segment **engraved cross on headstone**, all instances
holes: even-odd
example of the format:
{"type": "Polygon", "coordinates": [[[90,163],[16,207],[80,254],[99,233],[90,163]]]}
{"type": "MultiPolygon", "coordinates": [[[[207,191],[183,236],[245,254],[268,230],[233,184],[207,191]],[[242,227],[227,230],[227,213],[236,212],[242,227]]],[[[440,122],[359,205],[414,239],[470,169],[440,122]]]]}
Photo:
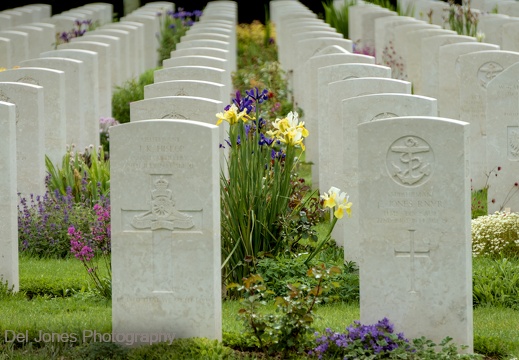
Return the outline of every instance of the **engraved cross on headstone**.
{"type": "Polygon", "coordinates": [[[150,230],[152,234],[152,246],[153,288],[153,292],[166,292],[168,293],[176,291],[174,284],[175,280],[174,268],[179,265],[175,263],[175,258],[174,254],[179,251],[174,247],[182,241],[175,234],[197,231],[201,230],[195,224],[195,220],[192,215],[185,214],[188,212],[201,214],[201,210],[184,210],[180,211],[176,209],[172,191],[168,188],[170,183],[161,175],[159,178],[154,181],[154,188],[151,192],[151,209],[147,211],[145,210],[123,210],[123,222],[126,222],[125,228],[135,230],[150,230]],[[131,216],[136,211],[137,215],[131,216]],[[127,217],[124,213],[130,214],[127,217]]]}
{"type": "Polygon", "coordinates": [[[429,257],[430,249],[424,250],[417,250],[415,242],[415,229],[408,229],[409,235],[410,246],[409,250],[399,250],[395,249],[394,253],[396,257],[410,257],[410,283],[411,287],[409,293],[417,293],[415,286],[415,257],[429,257]]]}

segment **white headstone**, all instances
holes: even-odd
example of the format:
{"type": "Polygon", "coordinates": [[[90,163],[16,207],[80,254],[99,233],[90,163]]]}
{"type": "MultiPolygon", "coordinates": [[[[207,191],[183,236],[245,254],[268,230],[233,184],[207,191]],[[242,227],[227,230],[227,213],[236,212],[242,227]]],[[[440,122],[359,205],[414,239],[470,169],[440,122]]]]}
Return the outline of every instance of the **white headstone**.
{"type": "Polygon", "coordinates": [[[19,66],[22,61],[29,58],[29,36],[26,32],[11,30],[7,30],[3,31],[0,31],[0,38],[8,38],[11,42],[11,67],[19,66]]]}
{"type": "Polygon", "coordinates": [[[456,43],[441,46],[439,51],[438,86],[439,87],[438,102],[439,116],[455,119],[460,119],[460,97],[459,93],[460,85],[460,76],[458,62],[459,55],[477,51],[490,50],[497,50],[500,48],[496,45],[469,42],[471,43],[456,43]]]}
{"type": "Polygon", "coordinates": [[[297,73],[307,75],[298,82],[305,85],[303,97],[306,100],[300,104],[304,112],[302,117],[308,130],[311,135],[305,139],[306,143],[306,160],[313,162],[315,171],[312,172],[312,181],[314,186],[319,186],[319,177],[318,173],[319,163],[319,150],[318,145],[319,141],[318,128],[318,95],[318,69],[325,66],[340,64],[353,63],[374,64],[374,57],[356,54],[335,54],[331,55],[321,55],[310,58],[305,64],[305,71],[297,73]]]}
{"type": "Polygon", "coordinates": [[[437,35],[423,38],[421,47],[422,51],[421,60],[421,93],[426,96],[438,98],[439,90],[439,73],[439,50],[441,46],[456,43],[467,42],[467,43],[477,41],[473,37],[454,34],[450,35],[437,35]]]}
{"type": "Polygon", "coordinates": [[[66,137],[67,131],[66,106],[67,96],[65,84],[65,72],[48,68],[26,67],[22,67],[15,69],[0,72],[0,81],[5,82],[18,82],[41,86],[43,87],[44,110],[44,121],[45,125],[44,138],[45,149],[44,152],[54,164],[61,164],[63,156],[66,150],[66,137]]]}
{"type": "Polygon", "coordinates": [[[519,24],[514,22],[512,23],[508,23],[502,26],[501,29],[502,49],[510,51],[519,51],[519,37],[516,36],[519,32],[519,24]]]}
{"type": "MultiPolygon", "coordinates": [[[[308,123],[311,123],[313,128],[311,134],[314,139],[311,146],[317,148],[318,162],[313,166],[312,177],[312,184],[326,190],[332,185],[329,175],[337,167],[335,157],[330,155],[334,152],[335,145],[330,143],[330,138],[336,131],[335,127],[341,124],[340,116],[333,118],[330,116],[331,108],[338,105],[330,102],[329,85],[332,82],[342,80],[367,77],[384,78],[391,78],[391,68],[378,65],[357,63],[344,63],[320,67],[317,71],[317,92],[316,101],[317,107],[314,112],[318,116],[314,117],[317,121],[309,117],[308,123]]],[[[335,112],[336,116],[341,114],[335,112]]]]}
{"type": "Polygon", "coordinates": [[[124,56],[123,50],[122,41],[119,37],[107,35],[95,35],[94,32],[87,32],[85,35],[79,38],[75,38],[71,39],[71,43],[82,41],[90,41],[104,43],[110,45],[110,49],[112,60],[109,62],[111,67],[111,79],[112,89],[123,84],[126,79],[126,67],[122,65],[126,63],[120,59],[124,56]]]}
{"type": "Polygon", "coordinates": [[[154,120],[128,123],[112,128],[110,136],[112,231],[112,329],[114,333],[128,333],[169,334],[172,338],[163,337],[160,341],[168,341],[173,338],[202,337],[221,340],[222,332],[221,294],[220,197],[218,154],[218,131],[217,126],[184,120],[154,120]]]}
{"type": "Polygon", "coordinates": [[[41,195],[45,194],[45,153],[44,132],[45,134],[43,87],[30,84],[14,82],[0,82],[0,101],[12,103],[16,105],[16,154],[17,176],[17,190],[23,197],[27,197],[31,194],[37,195],[41,195]]]}
{"type": "Polygon", "coordinates": [[[154,71],[154,83],[173,80],[195,80],[206,81],[225,84],[227,93],[230,97],[232,93],[232,90],[228,88],[227,82],[228,74],[225,70],[211,67],[199,66],[176,66],[178,67],[164,68],[154,71]]]}
{"type": "Polygon", "coordinates": [[[222,101],[223,104],[228,104],[230,101],[229,95],[226,91],[226,88],[224,84],[206,81],[194,80],[170,80],[172,81],[157,82],[144,86],[144,97],[145,99],[164,96],[191,96],[212,99],[222,101]]]}
{"type": "MultiPolygon", "coordinates": [[[[141,74],[146,70],[144,65],[145,61],[144,51],[146,42],[144,25],[142,23],[130,22],[127,21],[123,22],[122,21],[104,25],[102,29],[118,29],[126,31],[130,34],[129,51],[130,56],[133,61],[133,76],[137,77],[141,74]]],[[[152,39],[148,39],[147,41],[152,41],[152,39]]]]}
{"type": "MultiPolygon", "coordinates": [[[[376,93],[374,94],[352,97],[342,100],[340,122],[335,124],[333,128],[339,128],[331,140],[336,142],[339,138],[343,145],[340,150],[334,153],[334,161],[343,165],[335,166],[329,177],[329,186],[335,186],[345,190],[350,195],[350,199],[354,204],[359,202],[359,187],[358,178],[360,163],[359,165],[358,135],[357,126],[363,123],[386,118],[409,116],[437,116],[437,99],[415,95],[399,93],[376,93]]],[[[354,261],[359,264],[361,251],[360,242],[362,235],[359,228],[359,212],[352,211],[351,217],[346,220],[337,223],[332,234],[337,243],[344,246],[344,255],[345,261],[354,261]]]]}
{"type": "Polygon", "coordinates": [[[486,118],[487,124],[487,168],[489,187],[487,192],[488,206],[488,213],[492,214],[496,211],[501,211],[508,209],[513,212],[519,212],[519,197],[517,193],[519,186],[519,162],[519,62],[504,70],[487,84],[486,93],[487,114],[486,118]]]}
{"type": "Polygon", "coordinates": [[[98,65],[99,85],[98,89],[99,93],[99,109],[100,117],[112,117],[112,77],[111,73],[113,65],[117,66],[112,57],[111,49],[109,44],[100,42],[88,41],[79,37],[78,41],[62,44],[58,46],[58,50],[67,49],[78,49],[96,52],[98,56],[98,65]]]}
{"type": "Polygon", "coordinates": [[[486,173],[488,172],[486,158],[486,133],[487,129],[486,116],[487,112],[486,107],[486,87],[488,82],[504,70],[515,63],[519,62],[519,53],[499,50],[491,51],[480,51],[462,55],[459,56],[458,60],[460,72],[460,120],[470,123],[470,146],[472,186],[476,190],[482,189],[486,183],[486,173]]]}
{"type": "Polygon", "coordinates": [[[53,57],[60,58],[68,58],[81,61],[84,73],[84,82],[80,84],[83,88],[83,100],[87,105],[84,109],[84,125],[82,131],[82,137],[87,147],[92,144],[97,148],[100,144],[99,129],[100,110],[99,106],[101,96],[106,96],[99,91],[99,60],[98,53],[93,51],[78,49],[59,49],[46,52],[40,54],[40,57],[45,58],[53,57]]]}
{"type": "Polygon", "coordinates": [[[4,284],[7,282],[8,287],[15,291],[19,291],[18,249],[17,194],[17,186],[16,182],[17,176],[16,151],[16,105],[0,101],[0,127],[2,128],[0,146],[0,168],[2,172],[2,177],[0,183],[0,217],[2,225],[0,229],[0,283],[4,284]]]}
{"type": "Polygon", "coordinates": [[[39,53],[48,49],[45,48],[44,33],[41,28],[37,27],[30,26],[26,24],[27,25],[22,25],[16,26],[13,30],[22,32],[27,33],[28,37],[27,39],[28,43],[28,53],[27,58],[31,58],[38,57],[39,53]]]}
{"type": "Polygon", "coordinates": [[[121,66],[123,70],[122,73],[123,77],[122,81],[124,82],[131,79],[134,75],[134,64],[131,58],[131,54],[130,47],[131,43],[130,34],[128,31],[117,29],[112,29],[98,28],[93,31],[89,32],[84,36],[97,35],[105,35],[115,37],[120,39],[120,56],[121,66]]]}
{"type": "Polygon", "coordinates": [[[12,66],[12,49],[11,40],[7,38],[1,37],[0,38],[0,67],[7,68],[11,68],[12,66]]]}
{"type": "Polygon", "coordinates": [[[498,45],[502,47],[502,32],[501,28],[505,25],[511,23],[515,23],[519,24],[519,18],[515,17],[509,17],[507,16],[502,18],[498,17],[486,22],[484,27],[480,25],[481,31],[484,35],[484,42],[498,45]]]}
{"type": "Polygon", "coordinates": [[[400,16],[396,15],[394,16],[382,17],[375,19],[375,55],[377,64],[383,64],[382,56],[385,51],[389,51],[389,47],[394,43],[393,33],[393,29],[395,26],[402,25],[409,23],[416,23],[419,21],[409,16],[400,16]]]}
{"type": "Polygon", "coordinates": [[[42,37],[41,52],[51,50],[55,48],[56,38],[56,27],[54,24],[42,22],[35,22],[28,24],[32,27],[36,27],[41,29],[43,33],[42,37]]]}
{"type": "Polygon", "coordinates": [[[141,14],[136,13],[132,13],[125,16],[121,18],[121,21],[141,22],[144,26],[145,50],[143,51],[145,58],[145,69],[150,69],[159,66],[158,61],[158,44],[155,40],[156,38],[156,34],[160,32],[160,18],[156,16],[152,16],[141,14]]]}
{"type": "Polygon", "coordinates": [[[408,78],[413,84],[413,90],[415,94],[423,94],[422,89],[422,67],[421,69],[422,61],[422,40],[430,36],[445,35],[458,35],[454,31],[442,29],[421,29],[417,30],[411,31],[405,35],[406,39],[405,49],[404,52],[406,55],[405,61],[408,78]]]}
{"type": "Polygon", "coordinates": [[[359,160],[359,210],[361,241],[360,284],[360,322],[371,324],[385,317],[394,323],[397,332],[402,332],[410,339],[425,337],[438,344],[448,335],[455,344],[468,346],[465,352],[473,352],[472,256],[470,222],[470,187],[468,150],[469,132],[468,123],[442,118],[413,116],[371,121],[358,126],[359,160]]]}
{"type": "Polygon", "coordinates": [[[412,22],[399,25],[393,27],[393,43],[388,47],[388,52],[382,54],[382,64],[391,67],[393,70],[393,78],[396,73],[395,68],[397,67],[401,68],[399,79],[409,79],[408,74],[408,68],[407,61],[408,57],[407,34],[413,32],[411,31],[426,29],[441,29],[441,27],[423,22],[412,22]]]}
{"type": "Polygon", "coordinates": [[[67,144],[73,144],[77,146],[81,149],[85,146],[89,146],[83,138],[84,132],[84,110],[89,104],[85,102],[83,95],[84,90],[83,85],[85,75],[83,70],[81,61],[69,58],[51,58],[39,58],[27,60],[21,63],[21,67],[33,67],[46,68],[58,70],[65,72],[66,110],[66,140],[67,144]]]}

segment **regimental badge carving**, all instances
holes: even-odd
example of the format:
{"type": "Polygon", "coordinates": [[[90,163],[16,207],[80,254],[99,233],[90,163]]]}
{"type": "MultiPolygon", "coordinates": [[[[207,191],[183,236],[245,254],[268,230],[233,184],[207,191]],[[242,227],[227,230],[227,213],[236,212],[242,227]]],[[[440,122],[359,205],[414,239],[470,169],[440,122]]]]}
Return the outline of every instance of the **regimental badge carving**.
{"type": "Polygon", "coordinates": [[[194,227],[193,217],[178,211],[175,207],[175,202],[172,194],[172,190],[168,189],[169,183],[165,178],[161,177],[154,182],[155,188],[151,192],[151,210],[139,215],[135,215],[131,223],[132,226],[137,229],[149,229],[154,230],[163,229],[174,230],[175,228],[182,229],[189,229],[194,227]]]}
{"type": "Polygon", "coordinates": [[[479,81],[480,86],[484,88],[486,88],[488,83],[504,70],[504,68],[499,64],[495,62],[487,62],[480,67],[477,74],[479,81]]]}
{"type": "Polygon", "coordinates": [[[27,76],[25,76],[17,80],[17,82],[26,83],[34,85],[40,85],[37,80],[34,79],[34,78],[27,76]]]}
{"type": "Polygon", "coordinates": [[[395,114],[390,112],[384,112],[379,114],[378,114],[373,117],[370,121],[395,117],[397,117],[399,116],[395,114]]]}
{"type": "Polygon", "coordinates": [[[160,119],[182,119],[186,120],[188,119],[184,116],[177,113],[170,113],[165,115],[160,119]]]}
{"type": "Polygon", "coordinates": [[[411,187],[422,185],[430,178],[433,170],[434,160],[434,154],[429,144],[424,140],[416,136],[404,136],[395,141],[388,149],[386,159],[386,164],[388,172],[392,179],[397,183],[404,186],[411,187]]]}
{"type": "Polygon", "coordinates": [[[519,127],[508,127],[507,130],[507,135],[508,155],[508,159],[512,161],[518,161],[519,159],[519,127]]]}
{"type": "Polygon", "coordinates": [[[186,96],[190,95],[183,89],[185,88],[180,88],[182,89],[179,89],[175,95],[176,96],[186,96]]]}

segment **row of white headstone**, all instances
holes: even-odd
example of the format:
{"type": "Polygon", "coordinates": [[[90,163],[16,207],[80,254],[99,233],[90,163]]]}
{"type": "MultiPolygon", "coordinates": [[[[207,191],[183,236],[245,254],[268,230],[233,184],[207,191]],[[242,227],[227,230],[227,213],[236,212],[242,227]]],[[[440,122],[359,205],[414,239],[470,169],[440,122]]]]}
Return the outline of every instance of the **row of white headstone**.
{"type": "Polygon", "coordinates": [[[193,24],[160,69],[154,72],[154,83],[144,87],[144,99],[130,103],[130,123],[113,127],[110,133],[112,234],[112,328],[114,333],[158,333],[174,335],[175,338],[202,337],[222,340],[221,286],[220,207],[220,170],[225,167],[225,150],[219,148],[227,134],[225,126],[215,127],[217,113],[222,111],[232,98],[231,73],[236,70],[236,47],[237,3],[232,1],[214,1],[207,4],[199,21],[193,24]]]}
{"type": "MultiPolygon", "coordinates": [[[[360,289],[361,323],[373,323],[385,316],[395,323],[396,328],[410,338],[424,336],[438,342],[450,335],[457,344],[469,346],[466,351],[471,352],[473,343],[472,320],[472,277],[470,227],[470,185],[469,146],[470,124],[438,115],[438,102],[435,98],[412,94],[412,82],[395,78],[391,67],[378,64],[374,56],[352,53],[354,42],[339,35],[299,1],[271,1],[271,15],[276,27],[281,65],[290,75],[295,101],[303,110],[303,119],[310,133],[307,144],[306,160],[312,162],[312,186],[324,192],[334,185],[349,194],[354,206],[352,217],[338,222],[334,234],[338,243],[344,246],[345,260],[357,261],[360,271],[360,289]]],[[[373,5],[350,6],[350,25],[359,27],[361,36],[366,32],[379,33],[357,22],[368,17],[369,10],[379,10],[373,5]]],[[[402,35],[393,35],[398,41],[402,35]]]]}
{"type": "MultiPolygon", "coordinates": [[[[221,67],[200,67],[200,72],[191,78],[205,80],[205,71],[210,71],[213,82],[200,81],[193,93],[199,96],[210,84],[214,98],[185,97],[186,105],[163,103],[161,110],[164,114],[150,112],[139,119],[138,111],[132,109],[132,123],[115,130],[112,151],[113,207],[114,261],[114,330],[129,332],[134,324],[144,332],[150,332],[148,325],[163,328],[179,337],[200,333],[213,338],[221,338],[219,222],[219,129],[214,125],[208,125],[189,120],[163,120],[140,122],[135,120],[171,118],[170,113],[181,119],[195,118],[209,123],[224,106],[217,106],[230,97],[230,72],[237,59],[232,54],[235,49],[236,10],[233,2],[219,2],[208,7],[204,20],[208,32],[214,33],[213,27],[228,29],[226,48],[222,48],[221,67]],[[143,267],[135,266],[139,259],[126,257],[127,243],[123,247],[118,241],[130,234],[135,236],[128,243],[148,233],[154,238],[165,229],[184,229],[175,238],[181,251],[172,251],[172,242],[153,244],[148,241],[132,249],[130,253],[150,246],[154,248],[143,267]],[[132,217],[128,225],[138,232],[129,231],[121,219],[140,205],[150,208],[150,215],[136,220],[132,217]],[[155,309],[152,317],[144,316],[145,322],[129,316],[124,308],[131,305],[142,318],[142,308],[155,309]],[[169,317],[148,302],[144,287],[152,285],[151,297],[157,295],[169,317]],[[170,260],[173,253],[192,267],[185,268],[170,260]],[[194,308],[212,303],[210,313],[202,314],[194,308]],[[203,289],[202,293],[179,293],[178,288],[203,289]],[[176,212],[176,208],[195,212],[194,217],[176,212]],[[185,281],[181,284],[171,283],[171,279],[185,281]],[[132,271],[125,271],[126,263],[131,265],[132,271]],[[144,284],[132,281],[145,278],[144,284]],[[191,256],[203,256],[200,262],[191,256]],[[190,308],[177,309],[176,304],[190,308]],[[137,198],[137,190],[145,195],[137,198]],[[168,183],[176,190],[173,195],[168,183]],[[207,284],[209,272],[213,277],[207,284]],[[212,101],[213,108],[206,107],[212,101]],[[139,225],[131,226],[135,220],[139,225]]],[[[67,143],[75,142],[78,146],[99,143],[99,116],[111,116],[111,111],[100,113],[97,105],[103,96],[111,95],[112,89],[140,72],[142,63],[138,54],[151,52],[156,55],[158,46],[154,31],[139,44],[133,43],[134,39],[142,40],[137,23],[140,18],[146,31],[148,24],[161,23],[160,17],[173,15],[174,3],[154,1],[124,17],[133,20],[103,24],[55,50],[48,49],[36,59],[20,59],[19,67],[0,72],[0,121],[3,129],[1,145],[0,168],[2,172],[0,215],[3,224],[1,228],[0,279],[18,290],[17,192],[24,196],[44,194],[45,164],[43,155],[48,154],[54,162],[60,161],[67,143]],[[105,87],[99,83],[112,80],[110,73],[113,64],[113,69],[133,69],[120,73],[120,80],[105,87]],[[88,44],[95,46],[86,51],[79,45],[88,44]],[[80,115],[91,114],[80,121],[73,122],[80,115]]],[[[79,11],[72,11],[48,21],[55,29],[66,30],[72,23],[62,25],[65,21],[81,19],[79,11]]],[[[185,40],[186,53],[196,45],[209,46],[194,40],[192,44],[185,40]]],[[[183,79],[182,68],[167,80],[183,79]]],[[[191,28],[193,40],[202,26],[191,28]]],[[[15,51],[18,43],[8,41],[15,51]]],[[[161,87],[147,89],[161,93],[161,87]]]]}
{"type": "Polygon", "coordinates": [[[516,174],[519,169],[517,165],[519,141],[517,127],[518,102],[519,92],[517,88],[518,77],[519,46],[503,48],[499,45],[509,43],[505,34],[512,34],[515,42],[519,28],[519,18],[501,17],[488,21],[494,14],[481,14],[480,24],[500,24],[492,30],[487,25],[486,42],[477,42],[475,38],[458,34],[454,32],[412,17],[401,16],[374,6],[358,5],[350,9],[351,22],[360,26],[366,32],[359,32],[358,36],[367,38],[362,42],[370,44],[373,40],[368,34],[374,34],[374,46],[376,50],[376,63],[393,68],[392,77],[408,80],[413,84],[413,93],[438,99],[438,116],[471,122],[471,182],[473,190],[479,190],[489,184],[489,213],[505,209],[519,211],[519,197],[507,198],[509,193],[513,192],[519,179],[516,174]],[[500,167],[497,177],[488,175],[500,167]],[[495,39],[495,43],[490,43],[487,39],[495,39]],[[392,59],[388,58],[387,53],[392,53],[392,59]]]}

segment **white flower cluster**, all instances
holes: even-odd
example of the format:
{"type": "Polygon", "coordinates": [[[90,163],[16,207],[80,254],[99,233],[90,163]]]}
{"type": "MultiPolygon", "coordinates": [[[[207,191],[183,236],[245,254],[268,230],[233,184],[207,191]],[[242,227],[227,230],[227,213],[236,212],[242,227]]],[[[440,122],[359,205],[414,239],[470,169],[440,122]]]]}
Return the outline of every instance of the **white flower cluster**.
{"type": "Polygon", "coordinates": [[[474,256],[487,255],[493,256],[494,255],[515,256],[519,255],[519,213],[495,212],[495,213],[473,219],[471,224],[472,232],[472,247],[474,256]]]}

